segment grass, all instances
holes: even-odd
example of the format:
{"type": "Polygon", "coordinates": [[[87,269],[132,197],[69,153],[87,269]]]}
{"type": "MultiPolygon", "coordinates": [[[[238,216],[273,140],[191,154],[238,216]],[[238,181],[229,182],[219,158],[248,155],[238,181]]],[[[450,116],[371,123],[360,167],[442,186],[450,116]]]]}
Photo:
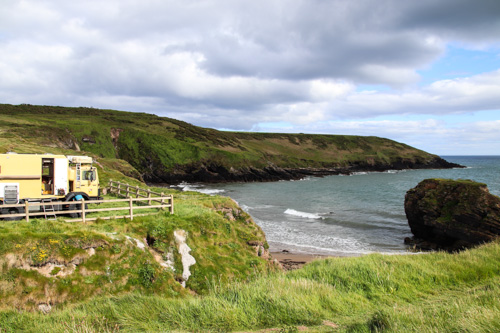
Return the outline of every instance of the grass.
{"type": "Polygon", "coordinates": [[[92,331],[220,331],[256,330],[274,327],[286,331],[296,331],[298,326],[308,326],[313,331],[331,331],[333,327],[322,323],[336,323],[336,331],[357,332],[381,331],[438,332],[444,331],[471,332],[492,332],[500,329],[500,245],[496,242],[456,254],[440,253],[401,256],[371,255],[355,258],[338,258],[316,261],[299,270],[287,273],[274,273],[260,276],[248,282],[239,282],[227,285],[215,280],[210,281],[209,293],[204,296],[189,296],[179,299],[171,299],[155,295],[148,296],[136,294],[115,297],[97,298],[44,315],[34,313],[7,311],[0,313],[0,327],[9,330],[45,331],[50,328],[57,332],[72,329],[92,331]]]}
{"type": "Polygon", "coordinates": [[[66,223],[61,220],[51,221],[32,219],[28,222],[23,221],[1,222],[0,227],[0,275],[8,282],[0,284],[1,309],[15,308],[33,310],[41,303],[47,302],[57,307],[88,299],[102,294],[117,295],[128,293],[160,295],[164,297],[177,297],[186,293],[178,282],[182,274],[183,268],[173,235],[176,230],[185,230],[188,234],[188,244],[197,263],[190,268],[192,274],[186,284],[189,289],[201,294],[208,292],[207,279],[216,279],[222,282],[246,280],[256,272],[267,271],[270,266],[266,260],[256,256],[255,249],[247,243],[253,241],[265,243],[265,238],[261,229],[228,198],[191,193],[185,193],[176,199],[176,214],[172,215],[167,212],[136,218],[132,221],[128,219],[99,219],[92,223],[66,223]],[[166,260],[169,251],[174,258],[174,270],[164,270],[155,258],[155,253],[166,260]],[[139,249],[131,238],[147,243],[149,250],[145,251],[139,249]],[[47,276],[33,269],[45,267],[51,273],[47,276]],[[72,262],[77,266],[73,272],[69,267],[72,262]],[[62,269],[66,276],[56,276],[62,269]],[[89,249],[93,249],[94,255],[88,255],[89,249]],[[231,219],[227,216],[230,211],[231,219]]]}
{"type": "Polygon", "coordinates": [[[0,153],[11,151],[22,153],[52,152],[64,153],[78,148],[91,154],[103,164],[112,165],[123,173],[139,180],[146,179],[151,182],[160,181],[174,174],[190,173],[204,167],[246,170],[250,167],[263,169],[271,164],[283,168],[331,168],[351,166],[371,166],[376,163],[386,165],[403,161],[423,164],[437,157],[398,142],[382,138],[341,135],[320,135],[226,132],[194,126],[178,120],[147,114],[83,108],[0,104],[0,153]],[[116,158],[127,161],[128,165],[117,165],[116,158]]]}

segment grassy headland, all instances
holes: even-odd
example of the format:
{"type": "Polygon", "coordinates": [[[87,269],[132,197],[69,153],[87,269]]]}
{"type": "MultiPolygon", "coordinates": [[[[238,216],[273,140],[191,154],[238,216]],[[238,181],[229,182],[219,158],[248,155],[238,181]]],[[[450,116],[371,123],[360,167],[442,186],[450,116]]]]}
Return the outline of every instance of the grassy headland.
{"type": "Polygon", "coordinates": [[[299,178],[309,174],[316,175],[342,173],[359,170],[381,171],[389,169],[447,167],[453,166],[436,156],[395,141],[381,138],[343,135],[320,135],[226,132],[194,126],[178,120],[148,114],[86,108],[75,108],[44,106],[0,104],[0,154],[7,151],[26,152],[44,152],[49,148],[87,151],[102,159],[118,158],[126,161],[136,169],[143,179],[150,182],[177,183],[183,181],[260,181],[299,178]]]}
{"type": "Polygon", "coordinates": [[[133,293],[166,297],[178,297],[186,295],[188,290],[202,295],[207,292],[210,281],[215,280],[225,283],[229,281],[244,281],[275,267],[261,255],[268,249],[263,231],[230,199],[223,197],[214,197],[193,193],[176,194],[175,215],[164,212],[149,216],[137,217],[132,221],[128,219],[99,219],[93,223],[66,223],[62,218],[58,220],[0,221],[0,310],[11,309],[38,310],[41,303],[58,307],[100,295],[117,295],[133,293]],[[196,262],[190,269],[191,275],[186,283],[187,290],[181,287],[183,268],[182,259],[173,233],[179,230],[186,231],[187,243],[196,262]],[[170,260],[170,267],[163,265],[170,260]]]}

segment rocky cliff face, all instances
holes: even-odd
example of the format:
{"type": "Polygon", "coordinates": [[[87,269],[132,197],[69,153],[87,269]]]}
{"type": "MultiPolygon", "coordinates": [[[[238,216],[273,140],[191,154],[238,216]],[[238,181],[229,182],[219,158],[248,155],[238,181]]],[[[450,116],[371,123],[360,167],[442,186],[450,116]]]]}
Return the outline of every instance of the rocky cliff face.
{"type": "Polygon", "coordinates": [[[409,225],[415,238],[404,240],[409,244],[413,244],[422,249],[441,249],[453,251],[474,246],[486,242],[491,241],[500,235],[500,198],[489,193],[487,185],[467,180],[426,179],[407,192],[405,199],[405,210],[409,225]]]}
{"type": "Polygon", "coordinates": [[[320,168],[315,167],[307,168],[283,168],[270,163],[265,168],[250,167],[238,168],[230,167],[211,162],[199,163],[188,165],[179,165],[172,171],[164,169],[161,165],[145,166],[140,170],[148,170],[143,174],[143,178],[147,181],[153,183],[160,183],[175,184],[183,182],[202,182],[206,183],[229,182],[258,182],[301,179],[307,176],[315,176],[319,177],[323,176],[344,174],[347,175],[354,172],[367,171],[375,171],[379,172],[389,170],[418,169],[437,169],[463,167],[463,166],[449,162],[439,157],[433,159],[425,162],[418,161],[402,160],[391,163],[370,162],[362,163],[356,162],[346,166],[327,166],[320,168]]]}

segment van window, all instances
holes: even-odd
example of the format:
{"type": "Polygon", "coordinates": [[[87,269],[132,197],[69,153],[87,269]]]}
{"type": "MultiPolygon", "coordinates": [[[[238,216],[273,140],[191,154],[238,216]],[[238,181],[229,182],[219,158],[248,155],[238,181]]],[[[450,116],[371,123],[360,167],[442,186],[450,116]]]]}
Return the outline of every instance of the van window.
{"type": "Polygon", "coordinates": [[[92,181],[96,179],[95,171],[83,171],[83,180],[87,180],[92,181]]]}

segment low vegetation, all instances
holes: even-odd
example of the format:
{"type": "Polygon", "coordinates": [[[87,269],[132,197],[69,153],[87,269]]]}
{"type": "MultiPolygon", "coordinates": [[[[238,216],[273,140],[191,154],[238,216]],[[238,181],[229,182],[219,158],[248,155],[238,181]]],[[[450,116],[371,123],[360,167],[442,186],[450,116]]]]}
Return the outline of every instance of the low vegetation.
{"type": "Polygon", "coordinates": [[[303,325],[314,331],[357,331],[470,332],[493,332],[500,329],[500,244],[496,242],[456,254],[442,253],[432,253],[420,255],[390,256],[377,254],[354,258],[335,258],[313,262],[299,270],[286,273],[274,273],[256,278],[248,282],[226,284],[211,279],[209,292],[203,297],[189,295],[181,298],[174,299],[156,295],[145,295],[137,293],[113,297],[100,297],[55,311],[48,315],[30,312],[4,311],[0,314],[0,327],[11,330],[44,331],[48,330],[59,331],[75,330],[80,331],[247,331],[274,327],[283,332],[293,332],[303,325]]]}

